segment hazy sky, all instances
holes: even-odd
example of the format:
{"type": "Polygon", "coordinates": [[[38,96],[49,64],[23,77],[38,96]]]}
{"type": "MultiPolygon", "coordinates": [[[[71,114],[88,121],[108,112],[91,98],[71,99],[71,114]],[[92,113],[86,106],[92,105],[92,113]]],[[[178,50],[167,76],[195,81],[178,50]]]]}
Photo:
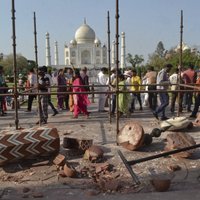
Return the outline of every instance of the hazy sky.
{"type": "MultiPolygon", "coordinates": [[[[34,59],[34,45],[33,22],[33,12],[36,11],[37,27],[38,51],[39,65],[45,65],[45,33],[49,32],[50,36],[52,64],[54,64],[54,42],[58,40],[59,56],[59,63],[64,65],[64,44],[70,42],[74,37],[76,31],[83,23],[85,17],[88,25],[95,31],[96,35],[102,42],[107,44],[107,11],[110,11],[111,35],[111,41],[115,39],[115,0],[15,0],[16,18],[16,50],[28,59],[34,59]]],[[[119,32],[125,32],[126,36],[126,53],[143,55],[146,61],[149,54],[154,52],[159,41],[163,42],[165,49],[169,49],[180,43],[180,13],[183,9],[184,19],[184,30],[183,39],[190,47],[195,45],[200,46],[200,0],[119,0],[119,32]]],[[[12,32],[11,9],[11,0],[0,0],[0,52],[7,54],[12,53],[12,32]]]]}

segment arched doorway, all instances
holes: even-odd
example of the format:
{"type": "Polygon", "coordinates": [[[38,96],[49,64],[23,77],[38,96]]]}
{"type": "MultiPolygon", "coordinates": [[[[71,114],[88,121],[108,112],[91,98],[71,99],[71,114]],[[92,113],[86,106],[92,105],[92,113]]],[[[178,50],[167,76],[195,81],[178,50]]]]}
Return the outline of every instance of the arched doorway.
{"type": "Polygon", "coordinates": [[[81,54],[81,64],[91,64],[91,55],[89,51],[88,50],[84,50],[81,54]]]}

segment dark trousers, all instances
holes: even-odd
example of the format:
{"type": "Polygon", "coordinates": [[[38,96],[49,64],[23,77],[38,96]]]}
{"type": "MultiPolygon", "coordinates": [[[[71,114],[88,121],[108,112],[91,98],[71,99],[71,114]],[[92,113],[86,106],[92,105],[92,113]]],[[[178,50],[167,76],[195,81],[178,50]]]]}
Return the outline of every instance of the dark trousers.
{"type": "MultiPolygon", "coordinates": [[[[150,109],[155,110],[157,106],[157,93],[155,92],[149,92],[151,93],[147,93],[149,94],[148,101],[150,109]]],[[[156,86],[153,85],[151,86],[152,85],[148,86],[148,91],[151,91],[156,90],[156,86]]]]}
{"type": "MultiPolygon", "coordinates": [[[[178,97],[178,92],[172,92],[171,105],[171,109],[170,107],[171,112],[174,112],[175,110],[175,106],[176,100],[178,97]]],[[[183,112],[182,111],[182,107],[183,97],[183,93],[180,93],[180,98],[178,103],[179,105],[178,104],[179,108],[179,111],[183,112]]]]}
{"type": "Polygon", "coordinates": [[[169,97],[168,93],[159,93],[160,105],[156,108],[156,112],[157,114],[162,113],[161,118],[166,117],[165,114],[165,109],[169,104],[169,97]]]}
{"type": "Polygon", "coordinates": [[[48,95],[48,104],[55,113],[57,111],[52,102],[51,101],[51,95],[48,95]]]}
{"type": "Polygon", "coordinates": [[[132,97],[131,106],[131,110],[135,110],[135,99],[136,97],[139,103],[141,109],[142,108],[142,104],[141,97],[140,93],[134,93],[132,97]]]}
{"type": "Polygon", "coordinates": [[[40,122],[44,122],[43,121],[47,122],[48,116],[48,102],[49,98],[48,100],[48,95],[40,95],[40,105],[39,103],[40,109],[39,108],[40,116],[39,114],[40,118],[40,122]]]}
{"type": "Polygon", "coordinates": [[[112,106],[111,113],[114,114],[115,113],[116,105],[116,95],[114,93],[112,96],[112,106]]]}
{"type": "Polygon", "coordinates": [[[30,111],[32,110],[32,104],[34,99],[36,99],[36,95],[28,95],[28,106],[27,110],[30,111]]]}
{"type": "Polygon", "coordinates": [[[66,109],[69,109],[69,94],[66,94],[64,101],[65,101],[65,105],[66,109]]]}
{"type": "Polygon", "coordinates": [[[192,112],[192,115],[195,116],[197,115],[199,109],[200,103],[200,94],[198,94],[195,98],[195,103],[194,108],[192,112]]]}
{"type": "Polygon", "coordinates": [[[191,109],[193,94],[192,90],[191,92],[185,92],[184,97],[184,103],[187,109],[187,111],[190,111],[191,109]]]}

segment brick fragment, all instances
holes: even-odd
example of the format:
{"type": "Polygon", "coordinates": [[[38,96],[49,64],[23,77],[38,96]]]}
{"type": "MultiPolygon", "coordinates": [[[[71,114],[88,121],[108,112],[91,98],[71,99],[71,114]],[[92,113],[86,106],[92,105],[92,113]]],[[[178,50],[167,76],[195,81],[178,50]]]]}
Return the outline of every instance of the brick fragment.
{"type": "Polygon", "coordinates": [[[53,161],[54,164],[58,166],[64,166],[64,165],[66,161],[66,159],[64,155],[60,154],[58,155],[57,155],[53,161]]]}
{"type": "Polygon", "coordinates": [[[64,165],[64,173],[67,177],[71,177],[72,178],[76,176],[76,174],[77,174],[75,169],[71,166],[70,165],[69,163],[68,163],[64,165]]]}

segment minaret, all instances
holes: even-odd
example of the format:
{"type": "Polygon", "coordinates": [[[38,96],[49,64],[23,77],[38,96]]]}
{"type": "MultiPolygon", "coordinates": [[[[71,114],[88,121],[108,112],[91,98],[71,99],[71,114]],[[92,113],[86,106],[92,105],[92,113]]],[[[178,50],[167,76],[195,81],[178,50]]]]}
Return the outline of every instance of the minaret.
{"type": "Polygon", "coordinates": [[[55,41],[54,52],[54,57],[55,55],[54,59],[55,63],[54,63],[56,66],[59,65],[59,61],[58,52],[58,43],[59,42],[55,41]]]}
{"type": "Polygon", "coordinates": [[[126,56],[125,51],[125,34],[123,31],[121,34],[121,69],[124,69],[126,67],[125,56],[126,56]]]}
{"type": "Polygon", "coordinates": [[[46,34],[46,66],[51,66],[51,61],[50,46],[50,39],[48,31],[46,34]]]}
{"type": "Polygon", "coordinates": [[[111,64],[115,64],[116,60],[116,54],[115,41],[112,42],[111,56],[111,64]]]}

